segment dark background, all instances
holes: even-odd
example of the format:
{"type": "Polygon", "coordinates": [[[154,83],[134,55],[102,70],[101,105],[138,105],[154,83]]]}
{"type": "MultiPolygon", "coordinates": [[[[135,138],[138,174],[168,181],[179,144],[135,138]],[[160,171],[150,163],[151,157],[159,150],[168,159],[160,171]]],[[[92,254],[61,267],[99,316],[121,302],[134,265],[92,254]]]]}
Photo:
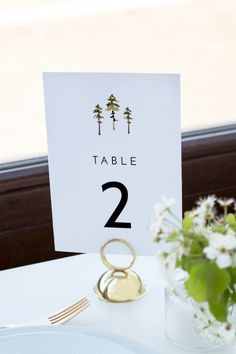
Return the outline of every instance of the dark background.
{"type": "MultiPolygon", "coordinates": [[[[49,180],[47,158],[43,158],[28,160],[12,164],[0,165],[0,270],[11,268],[72,255],[73,253],[55,252],[54,247],[51,210],[49,180]]],[[[215,129],[183,134],[182,140],[182,159],[183,195],[183,211],[192,208],[199,197],[214,194],[220,197],[236,197],[236,128],[231,126],[223,129],[215,129]]]]}

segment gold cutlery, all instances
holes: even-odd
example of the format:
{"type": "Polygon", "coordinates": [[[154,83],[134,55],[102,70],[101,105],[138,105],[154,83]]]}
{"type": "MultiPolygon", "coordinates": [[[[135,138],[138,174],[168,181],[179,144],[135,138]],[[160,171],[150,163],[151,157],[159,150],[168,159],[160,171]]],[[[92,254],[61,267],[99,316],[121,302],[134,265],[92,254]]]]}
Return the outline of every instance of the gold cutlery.
{"type": "Polygon", "coordinates": [[[71,305],[47,316],[41,317],[31,321],[19,324],[6,324],[0,325],[0,329],[7,328],[11,328],[27,326],[40,325],[60,325],[66,323],[77,315],[90,305],[90,304],[87,298],[82,298],[82,299],[71,305]]]}

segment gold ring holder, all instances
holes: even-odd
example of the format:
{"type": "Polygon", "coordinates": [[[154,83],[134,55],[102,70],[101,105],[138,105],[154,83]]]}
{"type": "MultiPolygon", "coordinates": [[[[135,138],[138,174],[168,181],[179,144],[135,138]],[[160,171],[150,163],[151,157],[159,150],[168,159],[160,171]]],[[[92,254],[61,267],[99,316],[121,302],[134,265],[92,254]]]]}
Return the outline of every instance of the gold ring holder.
{"type": "Polygon", "coordinates": [[[104,243],[100,250],[100,255],[103,263],[109,270],[104,273],[99,279],[97,285],[95,289],[95,294],[101,299],[105,301],[111,302],[118,303],[126,302],[135,300],[143,296],[146,292],[146,288],[138,274],[130,269],[135,262],[136,258],[136,253],[134,247],[127,241],[122,239],[114,238],[104,243]],[[105,248],[112,243],[121,243],[127,246],[131,252],[132,256],[131,262],[126,266],[117,266],[112,264],[107,258],[105,254],[105,248]]]}

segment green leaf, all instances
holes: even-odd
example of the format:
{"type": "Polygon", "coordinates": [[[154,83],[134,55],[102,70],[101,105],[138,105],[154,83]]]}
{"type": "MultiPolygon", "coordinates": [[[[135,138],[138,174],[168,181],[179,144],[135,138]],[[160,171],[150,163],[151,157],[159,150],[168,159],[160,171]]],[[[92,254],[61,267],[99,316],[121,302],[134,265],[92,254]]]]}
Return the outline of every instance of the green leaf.
{"type": "Polygon", "coordinates": [[[215,303],[209,302],[209,307],[211,312],[216,319],[221,322],[225,322],[227,321],[228,307],[228,302],[230,294],[228,290],[226,290],[222,296],[219,302],[215,303]]]}
{"type": "Polygon", "coordinates": [[[192,227],[193,223],[193,218],[190,214],[186,214],[182,222],[182,227],[184,231],[187,231],[192,227]]]}
{"type": "Polygon", "coordinates": [[[196,256],[198,257],[191,257],[187,256],[189,257],[183,257],[182,260],[182,268],[189,273],[191,272],[192,268],[198,264],[202,264],[200,263],[205,262],[207,261],[202,258],[203,257],[196,256]]]}
{"type": "Polygon", "coordinates": [[[236,284],[236,268],[229,268],[228,271],[231,277],[231,285],[234,286],[232,285],[236,284]]]}
{"type": "Polygon", "coordinates": [[[236,222],[234,223],[232,223],[229,225],[231,229],[235,232],[236,232],[236,222]]]}
{"type": "Polygon", "coordinates": [[[176,266],[177,268],[181,268],[184,269],[183,266],[183,256],[182,258],[176,261],[176,266]]]}
{"type": "Polygon", "coordinates": [[[212,231],[215,232],[220,233],[224,235],[227,233],[227,230],[226,230],[224,225],[220,224],[216,224],[218,225],[213,225],[211,228],[212,231]]]}
{"type": "Polygon", "coordinates": [[[218,268],[215,263],[204,260],[199,264],[195,265],[191,270],[189,279],[185,283],[189,295],[193,297],[197,302],[209,301],[214,303],[220,301],[222,295],[229,285],[230,283],[230,276],[227,271],[228,270],[218,268]]]}
{"type": "Polygon", "coordinates": [[[198,240],[194,239],[192,240],[191,249],[191,256],[192,254],[195,255],[203,255],[203,247],[202,245],[198,240]]]}
{"type": "Polygon", "coordinates": [[[231,295],[232,302],[235,304],[236,302],[236,292],[233,292],[231,295]]]}
{"type": "Polygon", "coordinates": [[[236,218],[234,214],[230,213],[226,216],[226,222],[230,227],[232,230],[236,232],[236,218]]]}
{"type": "Polygon", "coordinates": [[[166,240],[168,242],[172,242],[178,239],[179,235],[180,235],[178,231],[175,231],[171,232],[168,236],[166,240]]]}
{"type": "Polygon", "coordinates": [[[226,222],[229,224],[234,224],[236,222],[235,215],[231,213],[229,213],[226,218],[226,222]]]}

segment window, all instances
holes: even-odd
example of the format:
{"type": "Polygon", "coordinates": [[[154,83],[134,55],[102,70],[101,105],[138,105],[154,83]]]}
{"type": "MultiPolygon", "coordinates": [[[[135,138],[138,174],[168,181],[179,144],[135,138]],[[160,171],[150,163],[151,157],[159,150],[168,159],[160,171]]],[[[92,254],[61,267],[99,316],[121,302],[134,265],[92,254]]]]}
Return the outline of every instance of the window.
{"type": "Polygon", "coordinates": [[[121,0],[39,0],[35,1],[25,0],[2,0],[0,6],[1,45],[0,70],[0,89],[1,95],[0,118],[0,163],[47,155],[46,130],[44,116],[42,77],[42,71],[112,71],[155,72],[180,72],[182,93],[182,131],[188,131],[235,123],[236,113],[235,97],[236,63],[236,5],[234,0],[188,0],[121,0]]]}

